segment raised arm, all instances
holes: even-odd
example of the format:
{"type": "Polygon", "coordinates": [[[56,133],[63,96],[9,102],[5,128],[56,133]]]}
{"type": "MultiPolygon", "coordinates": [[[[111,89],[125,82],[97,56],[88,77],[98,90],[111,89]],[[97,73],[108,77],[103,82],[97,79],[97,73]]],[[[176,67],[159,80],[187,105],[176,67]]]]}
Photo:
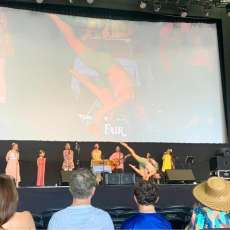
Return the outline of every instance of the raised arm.
{"type": "Polygon", "coordinates": [[[139,162],[142,161],[143,158],[136,154],[137,153],[133,150],[135,149],[133,149],[126,143],[119,143],[123,146],[129,151],[133,158],[139,162]]]}
{"type": "Polygon", "coordinates": [[[84,45],[76,36],[74,32],[71,27],[57,16],[58,15],[53,14],[49,14],[49,16],[56,25],[61,32],[63,33],[66,40],[70,46],[70,47],[74,49],[77,54],[78,54],[82,53],[86,51],[86,47],[84,45]]]}

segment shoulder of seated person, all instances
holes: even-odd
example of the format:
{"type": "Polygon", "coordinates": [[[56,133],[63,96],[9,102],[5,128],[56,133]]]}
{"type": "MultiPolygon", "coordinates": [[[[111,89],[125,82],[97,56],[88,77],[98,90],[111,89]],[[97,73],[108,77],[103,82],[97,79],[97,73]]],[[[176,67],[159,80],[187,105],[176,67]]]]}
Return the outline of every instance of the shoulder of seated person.
{"type": "Polygon", "coordinates": [[[98,213],[99,214],[109,215],[109,213],[108,212],[103,210],[104,209],[100,209],[95,207],[94,208],[98,213]]]}
{"type": "Polygon", "coordinates": [[[31,223],[32,217],[31,213],[27,211],[23,211],[25,212],[16,212],[4,226],[4,227],[8,228],[10,225],[10,227],[15,226],[23,226],[24,228],[25,223],[31,223]]]}
{"type": "Polygon", "coordinates": [[[14,216],[14,217],[18,217],[23,218],[23,217],[28,218],[32,217],[32,214],[28,211],[23,211],[21,212],[16,212],[14,216]]]}

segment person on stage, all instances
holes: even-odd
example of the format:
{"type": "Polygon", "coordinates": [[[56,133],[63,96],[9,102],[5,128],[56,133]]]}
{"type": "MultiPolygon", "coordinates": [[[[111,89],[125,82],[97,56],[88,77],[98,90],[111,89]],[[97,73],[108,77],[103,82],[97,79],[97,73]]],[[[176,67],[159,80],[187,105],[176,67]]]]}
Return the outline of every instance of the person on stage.
{"type": "Polygon", "coordinates": [[[17,143],[12,143],[11,145],[11,149],[7,152],[6,157],[6,161],[7,163],[5,171],[6,175],[8,175],[12,177],[15,181],[16,185],[16,187],[18,187],[20,182],[21,182],[20,172],[19,157],[19,148],[17,143]]]}
{"type": "Polygon", "coordinates": [[[98,143],[97,142],[94,146],[94,148],[91,153],[91,157],[92,161],[95,161],[102,160],[102,150],[101,152],[100,147],[98,143]]]}
{"type": "Polygon", "coordinates": [[[37,179],[36,186],[44,186],[45,184],[45,175],[46,161],[45,152],[44,150],[40,150],[39,153],[39,155],[37,159],[37,179]]]}
{"type": "Polygon", "coordinates": [[[166,172],[168,170],[175,169],[175,166],[173,157],[173,153],[172,149],[167,149],[164,153],[162,157],[163,162],[162,167],[162,172],[166,172]]]}
{"type": "Polygon", "coordinates": [[[113,170],[112,170],[113,172],[122,173],[124,172],[124,163],[126,159],[127,158],[131,155],[129,154],[125,156],[124,155],[121,151],[120,148],[120,146],[116,146],[115,151],[109,158],[113,163],[113,170]]]}
{"type": "MultiPolygon", "coordinates": [[[[95,161],[101,161],[102,159],[102,150],[101,152],[100,147],[98,143],[97,142],[94,146],[94,148],[91,153],[91,167],[92,167],[95,161]]],[[[98,184],[102,181],[102,177],[101,173],[96,173],[96,179],[98,184]]]]}
{"type": "Polygon", "coordinates": [[[130,153],[133,157],[139,164],[139,168],[131,164],[129,164],[130,167],[144,179],[142,180],[148,180],[151,178],[156,179],[159,184],[160,177],[161,179],[159,172],[158,174],[159,168],[159,166],[157,162],[152,158],[150,153],[148,153],[147,152],[146,157],[141,157],[126,143],[121,143],[130,153]]]}
{"type": "Polygon", "coordinates": [[[73,170],[75,166],[74,165],[74,153],[72,149],[71,151],[71,147],[69,143],[66,143],[65,146],[63,153],[63,156],[64,160],[62,165],[62,169],[65,171],[71,171],[73,170]]]}

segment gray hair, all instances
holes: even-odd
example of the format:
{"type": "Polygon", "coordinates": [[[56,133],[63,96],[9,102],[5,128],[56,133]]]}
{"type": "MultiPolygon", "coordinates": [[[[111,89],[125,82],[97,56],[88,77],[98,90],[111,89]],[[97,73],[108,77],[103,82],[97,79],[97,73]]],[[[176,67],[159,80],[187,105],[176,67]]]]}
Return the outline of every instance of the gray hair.
{"type": "Polygon", "coordinates": [[[93,188],[96,187],[96,178],[94,174],[93,174],[91,170],[82,168],[77,170],[72,173],[70,184],[70,191],[74,199],[80,199],[89,198],[92,194],[93,188]]]}

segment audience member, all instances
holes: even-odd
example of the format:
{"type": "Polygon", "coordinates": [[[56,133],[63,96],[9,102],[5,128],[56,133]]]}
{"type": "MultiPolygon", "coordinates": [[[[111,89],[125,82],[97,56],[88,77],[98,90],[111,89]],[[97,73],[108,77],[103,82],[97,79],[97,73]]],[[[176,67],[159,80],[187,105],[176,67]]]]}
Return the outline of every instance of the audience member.
{"type": "Polygon", "coordinates": [[[187,229],[208,229],[221,228],[225,228],[229,229],[230,227],[230,182],[225,181],[223,178],[215,177],[211,177],[206,181],[196,186],[193,191],[193,195],[198,202],[194,207],[192,215],[191,222],[187,229]]]}
{"type": "Polygon", "coordinates": [[[25,211],[26,212],[16,212],[18,203],[18,194],[16,188],[15,183],[10,176],[4,175],[0,175],[0,229],[8,230],[16,230],[20,229],[27,230],[35,230],[35,225],[32,216],[29,212],[25,211]]]}
{"type": "Polygon", "coordinates": [[[86,169],[79,169],[73,172],[70,184],[70,191],[73,197],[73,201],[72,205],[54,214],[51,219],[49,223],[48,230],[62,230],[66,229],[71,230],[76,229],[83,230],[85,229],[90,230],[94,229],[101,230],[113,230],[114,228],[111,218],[108,213],[95,207],[91,206],[91,200],[95,192],[96,186],[96,178],[94,174],[90,170],[86,169]]]}
{"type": "Polygon", "coordinates": [[[157,186],[155,184],[154,180],[151,179],[147,181],[144,180],[139,182],[135,185],[134,192],[134,199],[138,207],[139,213],[127,220],[122,224],[122,229],[128,230],[129,229],[146,229],[150,230],[155,229],[171,229],[171,224],[160,214],[156,213],[155,206],[159,199],[157,186]]]}

